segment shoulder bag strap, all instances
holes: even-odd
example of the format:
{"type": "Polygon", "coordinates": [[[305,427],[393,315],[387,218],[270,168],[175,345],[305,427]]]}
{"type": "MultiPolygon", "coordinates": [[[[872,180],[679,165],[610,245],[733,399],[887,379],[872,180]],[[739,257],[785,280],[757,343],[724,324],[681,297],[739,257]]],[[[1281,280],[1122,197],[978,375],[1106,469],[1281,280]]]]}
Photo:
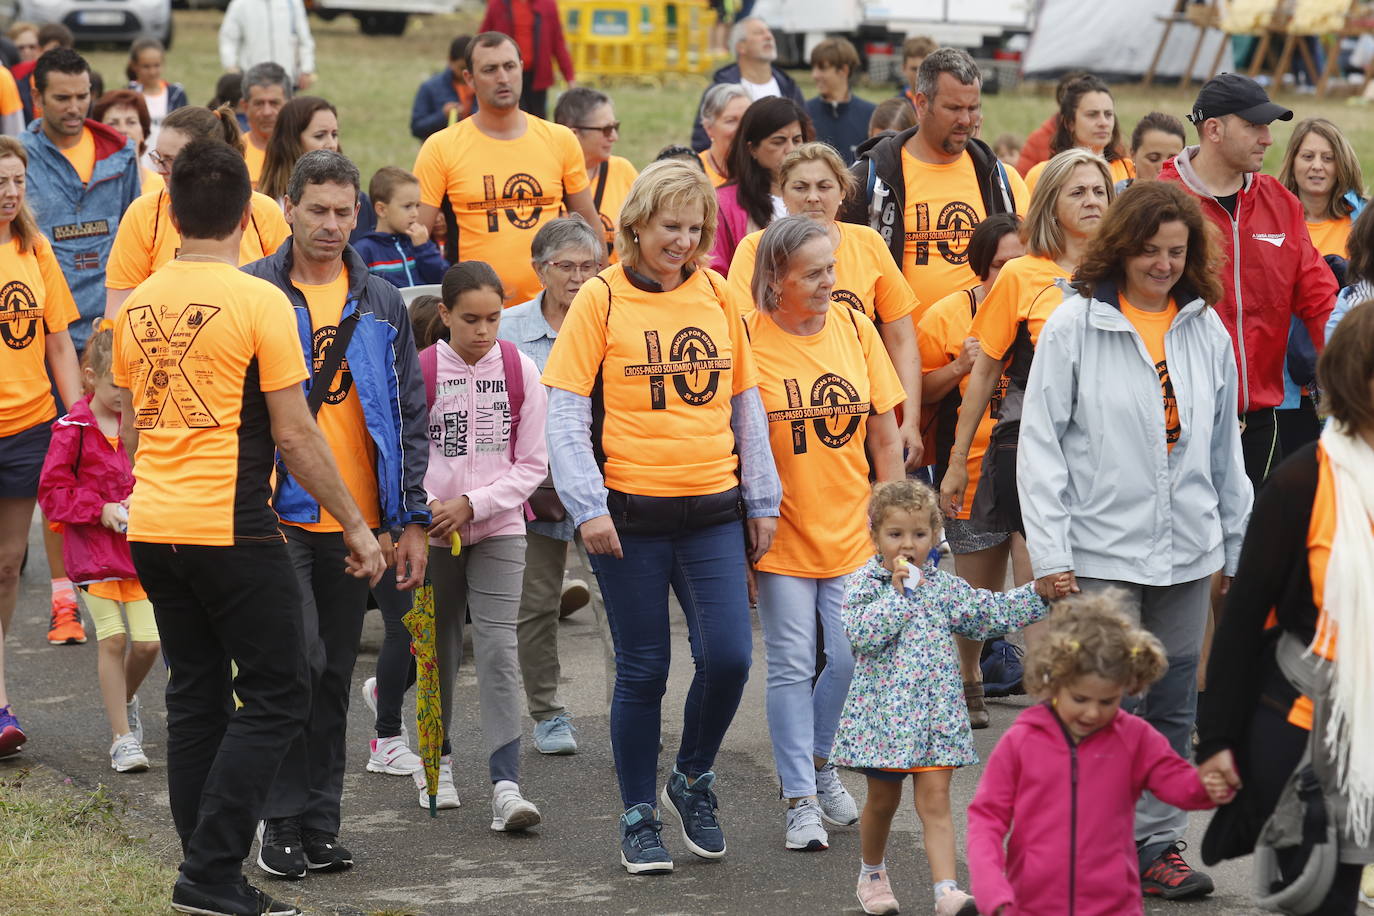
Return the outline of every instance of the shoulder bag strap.
{"type": "Polygon", "coordinates": [[[347,347],[359,322],[359,312],[355,302],[355,311],[340,321],[333,341],[318,370],[313,374],[307,403],[312,415],[317,415],[340,367],[345,356],[347,347]]]}

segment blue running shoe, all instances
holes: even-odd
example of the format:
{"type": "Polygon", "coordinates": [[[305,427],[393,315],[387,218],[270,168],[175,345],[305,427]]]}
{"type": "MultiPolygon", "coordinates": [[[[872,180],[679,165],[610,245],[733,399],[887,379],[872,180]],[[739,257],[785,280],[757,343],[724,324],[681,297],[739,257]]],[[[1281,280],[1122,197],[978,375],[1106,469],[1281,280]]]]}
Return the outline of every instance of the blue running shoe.
{"type": "Polygon", "coordinates": [[[620,818],[621,842],[621,863],[631,875],[646,874],[664,874],[673,872],[673,862],[660,837],[662,825],[649,805],[641,803],[625,811],[620,818]]]}
{"type": "Polygon", "coordinates": [[[1024,694],[1022,650],[1007,640],[999,638],[991,641],[985,650],[984,656],[980,664],[983,677],[983,689],[985,697],[1000,697],[1024,694]]]}
{"type": "Polygon", "coordinates": [[[9,705],[0,707],[0,757],[7,757],[19,752],[20,747],[27,739],[17,719],[12,713],[9,705]]]}
{"type": "Polygon", "coordinates": [[[711,790],[716,775],[709,771],[699,776],[694,784],[689,785],[685,776],[674,768],[661,794],[661,800],[666,810],[672,811],[681,822],[684,840],[691,851],[697,856],[710,859],[723,858],[727,844],[715,813],[718,807],[716,796],[711,790]]]}

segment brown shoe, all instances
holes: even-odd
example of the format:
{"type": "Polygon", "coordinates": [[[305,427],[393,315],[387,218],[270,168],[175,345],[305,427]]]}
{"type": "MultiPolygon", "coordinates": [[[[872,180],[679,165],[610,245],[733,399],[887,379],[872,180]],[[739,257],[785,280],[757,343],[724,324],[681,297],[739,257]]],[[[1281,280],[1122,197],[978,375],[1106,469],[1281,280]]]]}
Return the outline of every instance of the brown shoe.
{"type": "Polygon", "coordinates": [[[990,716],[987,710],[984,697],[984,689],[981,681],[976,682],[964,681],[964,691],[971,728],[976,729],[988,728],[990,724],[990,716]]]}

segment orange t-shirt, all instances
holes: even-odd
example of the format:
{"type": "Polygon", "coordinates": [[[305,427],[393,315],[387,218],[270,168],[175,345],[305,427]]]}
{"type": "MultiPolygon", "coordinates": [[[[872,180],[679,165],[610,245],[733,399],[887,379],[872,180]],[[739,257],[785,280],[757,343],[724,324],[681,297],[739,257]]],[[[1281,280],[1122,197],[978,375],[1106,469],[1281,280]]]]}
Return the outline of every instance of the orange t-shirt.
{"type": "Polygon", "coordinates": [[[421,203],[438,208],[447,194],[458,223],[458,260],[483,260],[491,265],[502,280],[509,305],[531,300],[543,288],[530,262],[531,243],[540,226],[560,215],[566,197],[588,188],[584,156],[571,130],[526,114],[527,131],[517,140],[500,140],[485,135],[470,118],[435,133],[424,142],[413,169],[421,184],[421,203]]]}
{"type": "Polygon", "coordinates": [[[20,252],[17,237],[0,246],[0,336],[4,345],[0,347],[0,438],[14,435],[56,418],[56,409],[46,364],[46,334],[63,331],[80,316],[63,274],[46,237],[38,234],[28,251],[20,252]]]}
{"type": "Polygon", "coordinates": [[[8,116],[20,111],[23,107],[16,81],[8,68],[0,67],[0,96],[0,116],[8,116]]]}
{"type": "Polygon", "coordinates": [[[166,185],[165,179],[158,173],[146,168],[140,168],[141,182],[140,190],[143,195],[156,192],[165,189],[166,185]]]}
{"type": "MultiPolygon", "coordinates": [[[[976,285],[980,280],[969,266],[967,246],[975,228],[987,216],[970,153],[966,153],[953,163],[943,164],[924,163],[903,148],[901,162],[906,189],[904,220],[905,238],[902,271],[920,303],[933,303],[952,292],[976,285]]],[[[1018,214],[1024,215],[1030,196],[1015,169],[1007,169],[1007,178],[1018,214]]]]}
{"type": "Polygon", "coordinates": [[[265,146],[262,150],[255,146],[249,134],[245,133],[243,138],[245,150],[244,155],[252,186],[256,190],[265,161],[265,146]]]}
{"type": "Polygon", "coordinates": [[[1011,348],[1021,327],[1025,326],[1030,342],[1034,344],[1044,323],[1063,300],[1063,294],[1055,283],[1056,279],[1068,279],[1070,275],[1053,260],[1029,254],[1006,261],[973,320],[970,334],[978,339],[983,352],[995,359],[1002,359],[1011,348]]]}
{"type": "Polygon", "coordinates": [[[1336,653],[1336,627],[1324,611],[1325,583],[1331,551],[1336,535],[1336,495],[1334,473],[1324,448],[1319,443],[1316,452],[1318,463],[1318,480],[1307,537],[1308,557],[1312,599],[1319,613],[1311,649],[1326,660],[1334,660],[1336,653]]]}
{"type": "Polygon", "coordinates": [[[728,178],[715,169],[712,163],[709,151],[703,151],[698,154],[704,170],[713,187],[718,188],[725,184],[728,180],[728,178]]]}
{"type": "MultiPolygon", "coordinates": [[[[181,236],[172,223],[170,197],[164,190],[143,194],[130,205],[121,219],[106,266],[106,287],[117,290],[132,289],[177,255],[181,245],[181,236]]],[[[252,217],[242,236],[239,255],[240,266],[274,253],[292,233],[279,206],[268,196],[255,192],[251,196],[252,217]]]]}
{"type": "MultiPolygon", "coordinates": [[[[1113,186],[1124,179],[1134,179],[1136,174],[1133,161],[1125,156],[1108,162],[1113,186]]],[[[1025,176],[1025,184],[1032,195],[1037,183],[1049,160],[1044,160],[1030,169],[1025,176]]]]}
{"type": "Polygon", "coordinates": [[[83,127],[81,137],[77,144],[69,148],[61,149],[62,154],[70,162],[83,184],[88,183],[92,176],[95,164],[96,151],[93,133],[88,127],[83,127]]]}
{"type": "Polygon", "coordinates": [[[1171,297],[1164,310],[1157,312],[1143,311],[1131,305],[1123,295],[1118,298],[1122,313],[1140,335],[1160,380],[1166,443],[1168,451],[1172,451],[1181,434],[1181,425],[1176,398],[1169,373],[1166,356],[1165,336],[1178,313],[1178,306],[1171,297]]]}
{"type": "MultiPolygon", "coordinates": [[[[601,167],[606,173],[606,182],[598,210],[606,237],[611,264],[618,260],[618,255],[614,249],[616,236],[619,226],[619,216],[624,202],[634,181],[638,176],[638,171],[629,160],[618,156],[613,156],[601,167]]],[[[589,176],[590,186],[594,193],[598,185],[600,173],[595,176],[589,176]]]]}
{"type": "MultiPolygon", "coordinates": [[[[844,304],[863,314],[873,323],[890,323],[914,313],[920,305],[880,236],[869,227],[835,222],[841,237],[835,253],[835,284],[830,299],[844,304]]],[[[743,315],[755,308],[751,288],[759,241],[764,231],[756,231],[744,237],[735,249],[726,283],[727,298],[743,315]]]]}
{"type": "MultiPolygon", "coordinates": [[[[921,318],[917,326],[917,341],[921,359],[923,375],[943,367],[957,358],[962,353],[964,341],[970,336],[970,330],[977,308],[972,306],[968,291],[955,291],[930,307],[921,318]]],[[[983,459],[995,421],[991,416],[989,409],[985,409],[970,446],[966,464],[968,480],[966,493],[957,519],[970,519],[973,502],[981,472],[983,459]]],[[[961,397],[967,389],[969,378],[967,373],[957,384],[961,397]]],[[[930,450],[926,455],[933,458],[936,444],[932,441],[925,443],[930,450]]],[[[953,430],[948,430],[951,441],[953,430]]]]}
{"type": "Polygon", "coordinates": [[[93,596],[126,604],[141,600],[147,600],[147,594],[138,579],[124,579],[118,580],[92,582],[86,587],[86,591],[93,596]]]}
{"type": "Polygon", "coordinates": [[[1348,258],[1348,239],[1352,226],[1352,221],[1349,215],[1340,219],[1306,223],[1310,239],[1321,256],[1336,255],[1348,258]]]}
{"type": "Polygon", "coordinates": [[[606,486],[626,493],[664,497],[722,493],[738,484],[734,436],[730,425],[732,396],[758,385],[757,373],[741,320],[724,299],[724,279],[706,267],[695,270],[672,292],[649,292],[636,286],[618,263],[584,284],[573,301],[548,360],[542,383],[588,397],[600,379],[605,416],[601,441],[606,457],[604,470],[606,486]]]}
{"type": "Polygon", "coordinates": [[[139,440],[134,459],[135,486],[130,503],[129,541],[217,546],[277,540],[282,538],[269,500],[275,450],[264,392],[283,390],[308,378],[293,312],[283,292],[269,283],[221,262],[173,260],[132,291],[115,320],[113,371],[115,384],[131,392],[139,440]]]}
{"type": "MultiPolygon", "coordinates": [[[[360,398],[345,356],[317,415],[317,422],[330,448],[345,484],[370,528],[377,529],[380,524],[380,500],[377,481],[375,444],[368,432],[360,398]]],[[[333,343],[348,295],[348,274],[341,268],[338,277],[332,282],[321,285],[294,284],[306,299],[311,318],[312,336],[311,372],[318,371],[333,343]]],[[[343,531],[342,525],[321,506],[319,523],[289,523],[305,530],[320,532],[343,531]]]]}
{"type": "Polygon", "coordinates": [[[856,502],[869,486],[869,462],[865,449],[866,421],[870,413],[886,413],[905,400],[905,392],[872,322],[838,302],[832,304],[822,331],[808,336],[797,336],[780,328],[768,313],[755,309],[744,318],[759,376],[759,387],[769,424],[770,443],[785,494],[772,547],[756,565],[759,571],[809,578],[829,578],[848,574],[861,566],[873,550],[864,513],[855,511],[856,502]]]}

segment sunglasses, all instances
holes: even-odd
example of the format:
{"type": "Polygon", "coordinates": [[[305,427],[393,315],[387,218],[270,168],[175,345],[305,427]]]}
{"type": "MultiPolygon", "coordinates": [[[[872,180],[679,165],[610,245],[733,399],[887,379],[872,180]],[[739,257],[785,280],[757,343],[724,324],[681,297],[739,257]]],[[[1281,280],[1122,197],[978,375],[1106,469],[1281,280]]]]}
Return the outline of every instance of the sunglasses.
{"type": "Polygon", "coordinates": [[[617,121],[610,124],[602,126],[575,126],[578,131],[600,131],[608,140],[620,131],[621,122],[617,121]]]}

